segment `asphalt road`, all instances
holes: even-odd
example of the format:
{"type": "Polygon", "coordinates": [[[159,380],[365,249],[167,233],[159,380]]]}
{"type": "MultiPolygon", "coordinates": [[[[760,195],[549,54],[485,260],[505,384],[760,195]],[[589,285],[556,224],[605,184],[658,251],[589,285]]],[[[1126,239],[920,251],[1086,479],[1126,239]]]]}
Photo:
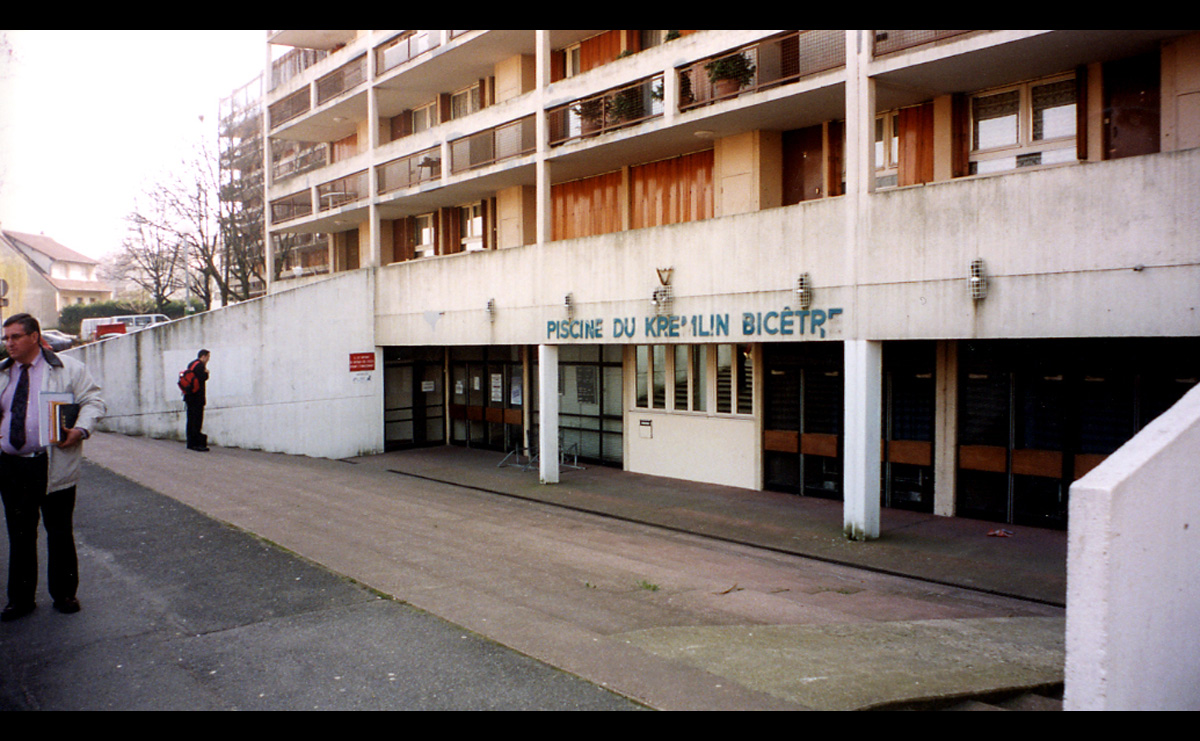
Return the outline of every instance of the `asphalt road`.
{"type": "MultiPolygon", "coordinates": [[[[217,522],[184,505],[87,462],[75,509],[83,611],[73,616],[54,612],[44,588],[44,560],[37,611],[22,620],[0,625],[0,710],[635,710],[641,705],[408,605],[392,600],[256,537],[217,522]]],[[[7,536],[0,531],[0,574],[7,574],[7,536]]]]}

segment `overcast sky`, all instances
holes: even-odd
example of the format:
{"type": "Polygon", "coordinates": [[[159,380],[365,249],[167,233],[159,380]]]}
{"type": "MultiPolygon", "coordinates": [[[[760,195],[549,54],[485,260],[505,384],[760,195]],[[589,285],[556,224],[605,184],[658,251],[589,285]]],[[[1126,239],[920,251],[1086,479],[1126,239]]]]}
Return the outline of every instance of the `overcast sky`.
{"type": "Polygon", "coordinates": [[[97,259],[117,249],[124,234],[124,217],[132,210],[138,191],[168,174],[201,138],[209,138],[215,151],[219,101],[261,73],[266,55],[266,30],[164,31],[95,30],[91,31],[8,31],[0,38],[0,222],[5,230],[48,235],[67,247],[97,259]]]}

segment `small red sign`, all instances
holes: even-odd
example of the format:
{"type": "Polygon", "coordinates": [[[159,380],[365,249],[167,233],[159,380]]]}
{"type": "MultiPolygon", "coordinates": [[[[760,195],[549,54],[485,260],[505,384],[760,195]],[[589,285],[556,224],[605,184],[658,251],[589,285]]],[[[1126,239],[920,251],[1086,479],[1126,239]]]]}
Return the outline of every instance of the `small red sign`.
{"type": "Polygon", "coordinates": [[[350,372],[367,371],[373,371],[375,368],[375,354],[371,352],[363,353],[350,353],[350,372]]]}

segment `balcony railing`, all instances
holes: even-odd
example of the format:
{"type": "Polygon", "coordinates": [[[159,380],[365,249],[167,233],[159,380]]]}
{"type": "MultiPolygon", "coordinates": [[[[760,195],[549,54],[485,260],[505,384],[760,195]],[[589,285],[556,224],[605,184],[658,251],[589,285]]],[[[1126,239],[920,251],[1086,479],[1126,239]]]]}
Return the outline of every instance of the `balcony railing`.
{"type": "Polygon", "coordinates": [[[743,47],[732,52],[702,60],[679,70],[680,111],[706,105],[748,92],[755,92],[796,81],[815,74],[845,66],[845,32],[838,30],[809,30],[788,33],[743,47]]]}
{"type": "Polygon", "coordinates": [[[311,215],[313,211],[310,191],[305,191],[289,196],[271,202],[271,217],[272,223],[277,224],[311,215]]]}
{"type": "Polygon", "coordinates": [[[362,83],[366,80],[366,56],[365,54],[317,80],[317,105],[320,106],[345,92],[350,90],[362,83]]]}
{"type": "Polygon", "coordinates": [[[390,161],[377,168],[378,192],[381,194],[435,180],[441,178],[441,148],[435,147],[402,158],[390,161]]]}
{"type": "Polygon", "coordinates": [[[285,98],[270,105],[268,111],[269,125],[272,129],[307,112],[311,106],[311,97],[309,88],[307,86],[285,98]]]}
{"type": "Polygon", "coordinates": [[[334,181],[322,184],[317,186],[318,208],[322,212],[343,206],[368,197],[368,173],[364,170],[334,181]]]}
{"type": "Polygon", "coordinates": [[[435,48],[439,45],[438,32],[429,30],[410,31],[385,43],[375,49],[376,58],[377,76],[381,75],[402,64],[422,54],[435,48]]]}
{"type": "Polygon", "coordinates": [[[306,69],[328,56],[328,51],[296,48],[288,52],[272,63],[270,85],[269,89],[273,90],[293,78],[299,75],[306,69]]]}
{"type": "Polygon", "coordinates": [[[548,119],[551,145],[558,145],[570,140],[593,136],[663,115],[663,76],[659,74],[619,88],[615,88],[548,110],[548,119]]]}
{"type": "Polygon", "coordinates": [[[507,159],[533,153],[536,149],[536,129],[534,116],[528,116],[523,118],[471,136],[454,140],[450,143],[451,165],[451,172],[455,174],[484,166],[507,159]]]}
{"type": "Polygon", "coordinates": [[[971,32],[970,30],[876,30],[874,34],[873,55],[877,57],[909,49],[971,32]]]}
{"type": "Polygon", "coordinates": [[[293,142],[284,142],[272,141],[272,180],[278,181],[313,170],[323,167],[328,163],[328,145],[324,143],[311,144],[306,146],[293,142]]]}

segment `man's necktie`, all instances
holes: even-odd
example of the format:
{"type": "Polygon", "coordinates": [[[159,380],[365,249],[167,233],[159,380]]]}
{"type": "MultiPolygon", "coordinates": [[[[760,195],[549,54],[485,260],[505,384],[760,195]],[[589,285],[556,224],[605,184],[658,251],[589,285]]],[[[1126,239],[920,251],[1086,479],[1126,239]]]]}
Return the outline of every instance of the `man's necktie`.
{"type": "Polygon", "coordinates": [[[25,425],[29,391],[29,365],[22,364],[18,382],[11,403],[10,438],[10,446],[18,452],[25,444],[25,425]]]}

